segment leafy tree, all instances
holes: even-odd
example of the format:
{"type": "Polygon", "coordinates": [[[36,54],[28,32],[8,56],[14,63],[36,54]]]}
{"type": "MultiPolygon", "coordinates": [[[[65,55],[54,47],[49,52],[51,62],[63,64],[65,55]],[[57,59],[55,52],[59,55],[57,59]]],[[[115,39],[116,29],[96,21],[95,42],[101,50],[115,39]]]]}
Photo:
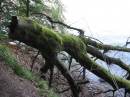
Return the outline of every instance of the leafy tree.
{"type": "MultiPolygon", "coordinates": [[[[40,14],[42,13],[46,14],[50,16],[56,20],[63,21],[64,21],[64,18],[63,13],[64,9],[63,4],[59,1],[61,0],[29,0],[29,10],[30,18],[32,18],[36,20],[40,23],[45,25],[50,28],[51,28],[51,24],[48,21],[44,15],[42,15],[40,14]]],[[[10,17],[14,15],[19,16],[26,16],[27,12],[27,3],[26,1],[28,0],[1,0],[0,3],[0,18],[2,30],[3,32],[7,27],[5,26],[9,23],[7,22],[12,18],[10,17]]],[[[64,31],[64,27],[61,26],[61,25],[57,25],[59,26],[54,27],[63,31],[64,31]]]]}

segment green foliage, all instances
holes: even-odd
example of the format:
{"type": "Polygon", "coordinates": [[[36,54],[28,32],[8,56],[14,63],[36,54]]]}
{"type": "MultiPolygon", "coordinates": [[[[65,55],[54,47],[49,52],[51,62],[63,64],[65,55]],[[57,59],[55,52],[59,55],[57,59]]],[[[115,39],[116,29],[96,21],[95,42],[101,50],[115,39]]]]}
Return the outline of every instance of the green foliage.
{"type": "Polygon", "coordinates": [[[14,64],[13,69],[16,74],[21,75],[30,80],[33,80],[35,78],[33,77],[31,72],[22,68],[20,65],[16,64],[14,64]]]}
{"type": "Polygon", "coordinates": [[[17,61],[14,57],[12,53],[11,53],[7,47],[0,44],[0,54],[1,54],[3,59],[5,63],[6,64],[12,67],[15,73],[19,75],[21,75],[30,80],[33,80],[34,78],[31,73],[27,70],[25,70],[19,65],[17,61]]]}
{"type": "Polygon", "coordinates": [[[43,96],[47,95],[49,97],[58,97],[58,95],[54,93],[50,88],[50,91],[45,81],[41,81],[40,83],[39,81],[38,87],[42,89],[40,92],[40,95],[43,96]]]}
{"type": "MultiPolygon", "coordinates": [[[[36,20],[40,23],[46,25],[47,27],[51,27],[51,25],[49,21],[48,21],[46,17],[36,14],[34,14],[38,12],[43,13],[49,15],[52,19],[62,21],[64,20],[64,14],[63,16],[64,7],[62,3],[61,4],[60,0],[30,0],[29,7],[29,9],[30,17],[36,20]]],[[[2,30],[7,30],[7,27],[4,26],[7,25],[9,20],[10,20],[12,15],[21,16],[26,16],[27,9],[26,8],[27,0],[3,0],[1,1],[0,2],[2,2],[1,6],[0,4],[0,9],[2,13],[2,22],[1,27],[2,25],[2,30]]],[[[59,26],[58,24],[57,26],[55,27],[61,30],[65,29],[64,28],[59,26]]]]}
{"type": "Polygon", "coordinates": [[[48,89],[48,87],[45,81],[41,81],[40,83],[39,81],[38,87],[42,89],[48,89]]]}
{"type": "Polygon", "coordinates": [[[6,35],[1,33],[1,30],[0,32],[0,40],[3,39],[7,39],[9,37],[6,35]]]}

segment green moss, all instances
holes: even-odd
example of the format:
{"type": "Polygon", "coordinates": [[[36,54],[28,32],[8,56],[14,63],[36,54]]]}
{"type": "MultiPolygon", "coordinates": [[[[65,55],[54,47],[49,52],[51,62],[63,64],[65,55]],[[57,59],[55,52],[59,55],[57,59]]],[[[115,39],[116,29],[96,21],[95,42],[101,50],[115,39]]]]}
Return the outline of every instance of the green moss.
{"type": "Polygon", "coordinates": [[[78,39],[78,37],[65,34],[60,34],[61,37],[63,42],[63,46],[65,46],[65,49],[67,47],[72,49],[73,46],[75,51],[76,50],[80,52],[86,52],[86,46],[85,45],[79,37],[78,39]]]}
{"type": "Polygon", "coordinates": [[[57,52],[61,49],[62,43],[62,38],[52,30],[42,26],[36,22],[35,21],[31,21],[31,19],[30,21],[28,20],[30,19],[22,18],[25,22],[25,20],[31,22],[29,25],[30,25],[30,28],[26,30],[29,30],[27,31],[26,31],[26,35],[25,37],[28,41],[28,36],[30,40],[32,40],[33,43],[39,44],[43,47],[49,49],[51,51],[57,52]]]}
{"type": "MultiPolygon", "coordinates": [[[[84,43],[83,43],[81,39],[75,36],[64,34],[60,34],[61,37],[63,42],[63,47],[65,51],[71,51],[74,55],[75,53],[75,56],[79,57],[84,53],[86,53],[86,47],[84,43]]],[[[78,61],[78,60],[77,59],[77,61],[78,61]]]]}

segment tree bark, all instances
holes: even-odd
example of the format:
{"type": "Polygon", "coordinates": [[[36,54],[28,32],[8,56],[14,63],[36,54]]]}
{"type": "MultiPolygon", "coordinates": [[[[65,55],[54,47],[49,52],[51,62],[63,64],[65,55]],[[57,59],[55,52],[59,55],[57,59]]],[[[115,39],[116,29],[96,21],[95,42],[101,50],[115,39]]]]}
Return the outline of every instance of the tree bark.
{"type": "Polygon", "coordinates": [[[27,1],[27,5],[26,3],[27,9],[26,17],[29,17],[29,5],[30,1],[28,0],[27,1]]]}
{"type": "Polygon", "coordinates": [[[1,26],[2,14],[2,1],[0,1],[0,26],[1,26]]]}

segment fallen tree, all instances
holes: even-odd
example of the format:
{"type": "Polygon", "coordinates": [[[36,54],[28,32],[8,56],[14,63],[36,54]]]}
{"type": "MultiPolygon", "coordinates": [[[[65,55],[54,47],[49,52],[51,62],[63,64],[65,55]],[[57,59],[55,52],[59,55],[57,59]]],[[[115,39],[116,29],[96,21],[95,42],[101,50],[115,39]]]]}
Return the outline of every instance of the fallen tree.
{"type": "MultiPolygon", "coordinates": [[[[91,39],[84,37],[80,37],[80,38],[75,36],[64,34],[58,34],[52,30],[44,27],[39,24],[38,23],[27,18],[14,16],[13,15],[12,20],[9,26],[10,30],[9,37],[15,40],[17,40],[22,42],[39,50],[41,53],[46,62],[45,61],[45,65],[41,68],[41,71],[46,73],[49,68],[53,74],[53,71],[54,65],[59,69],[62,74],[67,80],[69,84],[74,97],[79,97],[80,89],[80,88],[75,81],[73,77],[69,71],[64,65],[64,64],[60,62],[61,61],[57,58],[57,54],[61,51],[64,51],[68,53],[73,58],[78,62],[79,62],[81,66],[82,66],[86,69],[91,70],[92,73],[103,79],[111,85],[114,89],[118,89],[123,88],[127,91],[126,92],[130,93],[130,83],[127,79],[121,78],[112,74],[104,68],[102,67],[92,59],[89,57],[88,53],[104,61],[108,64],[115,64],[119,66],[123,69],[129,72],[130,72],[130,68],[127,64],[123,63],[120,59],[112,58],[99,51],[100,50],[108,51],[109,50],[116,50],[128,52],[130,51],[129,47],[128,49],[121,47],[114,46],[101,44],[91,40],[91,39]],[[117,84],[117,86],[114,82],[114,80],[117,84]]],[[[50,87],[51,85],[51,80],[50,82],[50,87]]]]}

